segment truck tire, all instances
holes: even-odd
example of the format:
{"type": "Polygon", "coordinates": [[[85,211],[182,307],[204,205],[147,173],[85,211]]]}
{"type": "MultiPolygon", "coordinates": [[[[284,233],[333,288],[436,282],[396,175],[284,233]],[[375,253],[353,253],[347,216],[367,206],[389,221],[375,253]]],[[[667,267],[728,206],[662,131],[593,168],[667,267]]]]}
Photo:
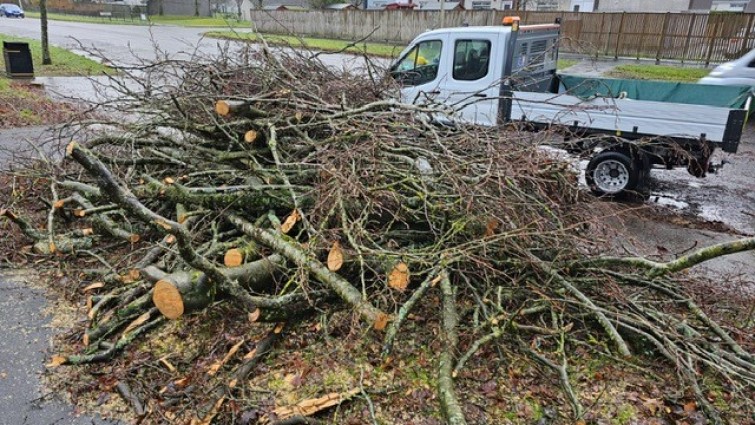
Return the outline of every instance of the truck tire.
{"type": "Polygon", "coordinates": [[[635,190],[641,178],[640,171],[641,166],[637,161],[633,161],[627,154],[617,151],[602,151],[591,158],[587,166],[585,173],[586,182],[591,191],[598,196],[615,196],[624,195],[635,190]]]}

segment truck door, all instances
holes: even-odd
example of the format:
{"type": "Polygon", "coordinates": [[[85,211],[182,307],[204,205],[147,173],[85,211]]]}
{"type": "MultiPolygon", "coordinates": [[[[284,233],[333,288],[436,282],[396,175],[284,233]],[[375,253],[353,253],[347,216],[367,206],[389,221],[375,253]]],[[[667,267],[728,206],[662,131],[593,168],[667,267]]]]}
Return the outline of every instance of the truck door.
{"type": "Polygon", "coordinates": [[[450,33],[448,37],[448,42],[452,65],[450,74],[440,85],[440,96],[444,102],[457,110],[457,116],[465,122],[487,125],[495,125],[497,121],[498,105],[498,99],[500,92],[500,82],[503,69],[505,35],[497,32],[466,32],[450,33]]]}
{"type": "Polygon", "coordinates": [[[391,68],[391,75],[402,85],[401,92],[401,99],[402,103],[419,104],[436,101],[440,91],[438,87],[441,81],[445,79],[448,71],[448,61],[444,52],[446,45],[447,34],[438,34],[419,39],[404,52],[391,68]]]}

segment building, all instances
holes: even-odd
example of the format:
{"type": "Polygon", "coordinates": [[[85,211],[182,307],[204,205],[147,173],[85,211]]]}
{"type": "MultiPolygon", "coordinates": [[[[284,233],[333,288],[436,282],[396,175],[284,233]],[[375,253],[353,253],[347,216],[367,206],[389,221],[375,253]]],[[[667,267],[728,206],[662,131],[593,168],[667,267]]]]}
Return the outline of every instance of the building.
{"type": "Polygon", "coordinates": [[[326,6],[325,9],[328,10],[338,11],[351,10],[357,9],[357,8],[354,4],[348,3],[337,3],[335,4],[331,4],[326,6]]]}
{"type": "Polygon", "coordinates": [[[513,9],[514,0],[463,0],[462,6],[466,10],[487,10],[491,9],[498,10],[506,10],[513,9]]]}
{"type": "MultiPolygon", "coordinates": [[[[419,10],[428,11],[437,11],[441,10],[441,2],[437,0],[418,0],[419,10]]],[[[459,1],[444,1],[443,5],[443,9],[447,11],[464,10],[463,2],[459,1]]]]}

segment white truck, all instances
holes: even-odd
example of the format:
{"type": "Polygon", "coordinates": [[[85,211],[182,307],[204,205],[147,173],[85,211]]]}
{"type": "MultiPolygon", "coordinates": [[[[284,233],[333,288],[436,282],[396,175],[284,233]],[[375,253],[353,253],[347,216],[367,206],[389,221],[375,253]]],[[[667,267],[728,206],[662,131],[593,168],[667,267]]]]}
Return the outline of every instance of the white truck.
{"type": "MultiPolygon", "coordinates": [[[[750,101],[749,88],[737,88],[746,96],[736,107],[724,101],[722,105],[710,105],[710,93],[680,102],[637,100],[625,92],[615,93],[595,87],[585,95],[585,84],[597,84],[591,79],[567,89],[557,71],[559,24],[522,26],[514,19],[513,25],[447,28],[425,32],[413,40],[391,67],[391,74],[402,84],[401,97],[404,103],[439,103],[452,107],[453,113],[442,120],[495,126],[524,125],[532,129],[557,128],[572,142],[566,144],[569,151],[591,156],[586,172],[586,181],[591,190],[598,195],[618,195],[642,189],[651,168],[686,167],[691,174],[701,177],[715,169],[710,160],[713,150],[719,146],[725,152],[736,153],[748,114],[750,101]]],[[[682,85],[670,91],[699,89],[682,85]]],[[[597,86],[608,85],[598,80],[597,86]]]]}

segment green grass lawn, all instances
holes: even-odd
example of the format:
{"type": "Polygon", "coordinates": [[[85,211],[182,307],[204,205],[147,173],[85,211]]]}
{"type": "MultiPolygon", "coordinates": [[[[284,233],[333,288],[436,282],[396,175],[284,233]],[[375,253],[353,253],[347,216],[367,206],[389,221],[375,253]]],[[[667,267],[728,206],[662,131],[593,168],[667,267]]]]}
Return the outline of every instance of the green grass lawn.
{"type": "MultiPolygon", "coordinates": [[[[50,53],[52,61],[52,65],[42,65],[42,61],[41,42],[37,40],[8,36],[0,33],[0,42],[5,41],[11,41],[28,42],[32,53],[32,58],[34,65],[35,75],[42,76],[88,75],[94,75],[108,72],[109,68],[97,62],[79,55],[70,52],[62,48],[50,46],[50,53]]],[[[0,71],[4,72],[5,68],[4,59],[0,55],[0,71]]]]}
{"type": "Polygon", "coordinates": [[[651,65],[623,64],[616,67],[607,76],[618,78],[652,80],[684,82],[693,82],[707,75],[711,71],[708,69],[677,67],[673,66],[651,65]]]}
{"type": "MultiPolygon", "coordinates": [[[[340,51],[351,43],[347,41],[319,38],[304,37],[300,38],[292,36],[276,35],[264,35],[264,39],[271,45],[282,45],[294,47],[307,47],[311,49],[331,52],[340,51]]],[[[399,54],[403,50],[404,46],[381,43],[367,42],[363,42],[351,47],[345,52],[354,53],[365,53],[369,55],[384,57],[393,57],[399,54]]],[[[211,31],[204,34],[208,37],[255,42],[259,42],[261,36],[256,33],[240,33],[229,31],[211,31]]]]}
{"type": "Polygon", "coordinates": [[[563,70],[575,65],[581,61],[574,59],[559,59],[557,63],[557,69],[559,70],[563,70]]]}
{"type": "MultiPolygon", "coordinates": [[[[247,28],[251,27],[251,22],[217,17],[210,18],[206,17],[168,16],[149,16],[148,20],[142,21],[137,17],[124,19],[119,17],[114,17],[110,18],[106,17],[62,14],[58,13],[48,13],[48,19],[60,21],[97,23],[125,25],[171,25],[189,27],[220,27],[247,28]]],[[[32,18],[39,18],[39,12],[27,12],[26,16],[32,18]]]]}

